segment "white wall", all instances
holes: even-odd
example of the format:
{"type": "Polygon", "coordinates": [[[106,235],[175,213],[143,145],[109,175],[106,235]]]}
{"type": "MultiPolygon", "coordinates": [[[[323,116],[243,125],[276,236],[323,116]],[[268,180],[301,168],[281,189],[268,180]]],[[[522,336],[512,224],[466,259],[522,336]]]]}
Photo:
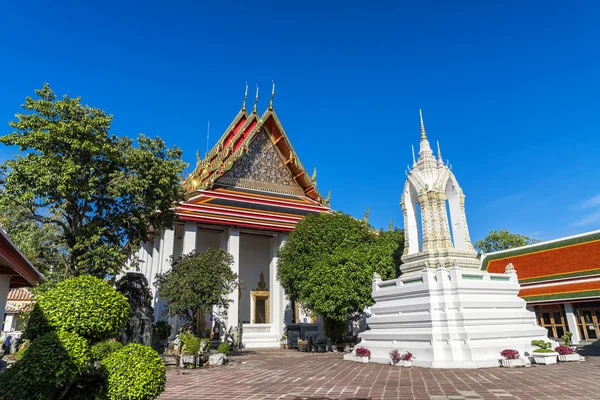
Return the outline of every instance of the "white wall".
{"type": "Polygon", "coordinates": [[[10,275],[0,275],[0,324],[4,319],[4,314],[6,306],[7,298],[10,287],[10,275]]]}
{"type": "Polygon", "coordinates": [[[243,289],[239,308],[241,322],[251,322],[251,297],[250,292],[256,289],[260,278],[260,273],[263,272],[265,281],[269,290],[271,290],[271,284],[269,280],[269,276],[271,257],[270,238],[242,234],[240,240],[240,278],[244,283],[245,288],[243,289]]]}
{"type": "Polygon", "coordinates": [[[221,242],[220,244],[221,236],[221,232],[216,232],[210,231],[200,230],[197,232],[196,243],[196,251],[200,253],[204,253],[209,249],[217,250],[221,248],[221,242]]]}

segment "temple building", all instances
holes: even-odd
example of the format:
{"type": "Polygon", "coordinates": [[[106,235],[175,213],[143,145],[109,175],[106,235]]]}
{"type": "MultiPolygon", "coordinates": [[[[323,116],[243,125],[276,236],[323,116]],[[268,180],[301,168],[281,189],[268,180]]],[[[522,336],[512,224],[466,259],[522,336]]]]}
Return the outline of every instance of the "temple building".
{"type": "MultiPolygon", "coordinates": [[[[247,89],[242,107],[211,151],[201,160],[198,156],[196,168],[185,180],[186,200],[175,207],[177,218],[174,228],[157,232],[144,244],[136,256],[141,260],[140,270],[152,284],[157,273],[167,272],[170,267],[168,259],[171,255],[176,257],[193,251],[204,252],[208,249],[223,249],[232,255],[234,260],[232,268],[244,283],[241,290],[231,294],[232,303],[226,313],[216,312],[206,316],[203,331],[213,330],[217,319],[221,330],[243,325],[243,342],[246,347],[278,347],[287,322],[311,322],[310,316],[302,315],[301,311],[285,297],[283,289],[277,279],[277,251],[285,242],[288,234],[303,217],[309,214],[329,212],[329,198],[323,198],[316,187],[316,168],[311,176],[306,172],[292,146],[273,108],[273,89],[268,109],[260,115],[257,111],[258,89],[252,112],[246,110],[247,89]]],[[[153,287],[155,318],[159,319],[163,308],[153,287]]],[[[178,322],[172,319],[171,324],[177,328],[178,322]]]]}
{"type": "Polygon", "coordinates": [[[582,234],[483,255],[481,268],[490,272],[502,272],[507,264],[511,264],[518,275],[521,289],[518,295],[526,301],[529,309],[535,311],[538,325],[546,328],[549,337],[559,339],[567,332],[573,333],[572,339],[574,344],[598,341],[600,337],[600,230],[582,234]]]}
{"type": "Polygon", "coordinates": [[[19,329],[17,318],[15,318],[22,310],[23,303],[26,303],[30,301],[29,291],[20,289],[35,286],[40,280],[44,279],[43,275],[37,270],[9,238],[2,228],[0,228],[0,321],[1,323],[0,328],[7,331],[14,331],[19,329]]]}

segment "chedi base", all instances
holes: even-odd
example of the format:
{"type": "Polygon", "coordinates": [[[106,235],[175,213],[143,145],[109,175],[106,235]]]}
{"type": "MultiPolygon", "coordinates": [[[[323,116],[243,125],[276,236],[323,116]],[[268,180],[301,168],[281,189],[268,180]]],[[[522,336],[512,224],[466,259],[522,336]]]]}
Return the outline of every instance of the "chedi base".
{"type": "Polygon", "coordinates": [[[548,340],[545,329],[536,325],[534,312],[526,310],[526,302],[518,296],[520,288],[514,269],[504,274],[493,274],[476,270],[462,270],[458,267],[450,268],[429,269],[402,276],[394,280],[382,281],[376,277],[373,282],[373,297],[376,304],[371,308],[372,314],[368,319],[369,330],[360,334],[363,340],[358,346],[368,348],[371,352],[370,362],[390,364],[389,352],[393,350],[410,351],[414,356],[412,366],[439,368],[472,368],[495,367],[500,365],[500,352],[505,349],[516,349],[521,355],[530,354],[534,348],[531,344],[532,340],[548,340]]]}

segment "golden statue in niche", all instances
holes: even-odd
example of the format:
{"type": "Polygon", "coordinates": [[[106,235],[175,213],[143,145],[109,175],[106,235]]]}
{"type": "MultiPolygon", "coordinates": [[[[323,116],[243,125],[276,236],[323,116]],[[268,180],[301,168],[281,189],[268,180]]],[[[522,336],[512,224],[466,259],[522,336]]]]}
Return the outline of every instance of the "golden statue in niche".
{"type": "Polygon", "coordinates": [[[270,297],[270,293],[267,287],[267,285],[264,279],[264,274],[261,270],[260,279],[257,285],[257,289],[251,291],[253,307],[252,323],[257,324],[269,324],[270,297]]]}

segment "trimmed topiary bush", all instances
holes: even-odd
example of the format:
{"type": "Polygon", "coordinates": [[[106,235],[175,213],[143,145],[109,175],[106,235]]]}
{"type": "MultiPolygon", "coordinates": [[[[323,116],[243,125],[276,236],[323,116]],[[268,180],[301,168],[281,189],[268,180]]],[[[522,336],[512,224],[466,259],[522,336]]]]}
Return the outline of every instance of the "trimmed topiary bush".
{"type": "Polygon", "coordinates": [[[52,399],[61,391],[63,385],[70,381],[87,367],[90,360],[89,348],[86,340],[77,334],[68,332],[50,332],[39,337],[29,345],[25,354],[13,367],[0,374],[0,399],[52,399]]]}
{"type": "Polygon", "coordinates": [[[73,332],[91,341],[101,340],[117,335],[124,324],[130,318],[130,308],[126,298],[110,286],[106,281],[90,276],[79,276],[59,283],[49,290],[41,294],[36,300],[36,304],[30,316],[27,327],[26,337],[32,339],[50,330],[73,332]]]}
{"type": "Polygon", "coordinates": [[[157,352],[147,346],[132,343],[115,352],[108,355],[101,363],[107,375],[107,398],[111,400],[120,400],[124,399],[133,400],[147,400],[157,398],[165,387],[165,367],[157,352]]]}
{"type": "Polygon", "coordinates": [[[229,343],[225,342],[224,342],[220,344],[217,349],[218,352],[224,354],[224,355],[228,355],[230,348],[230,347],[229,343]]]}
{"type": "Polygon", "coordinates": [[[113,340],[108,340],[106,341],[102,341],[95,344],[91,346],[90,351],[91,357],[93,361],[100,361],[107,357],[111,353],[119,350],[123,348],[123,344],[117,341],[113,340]]]}

